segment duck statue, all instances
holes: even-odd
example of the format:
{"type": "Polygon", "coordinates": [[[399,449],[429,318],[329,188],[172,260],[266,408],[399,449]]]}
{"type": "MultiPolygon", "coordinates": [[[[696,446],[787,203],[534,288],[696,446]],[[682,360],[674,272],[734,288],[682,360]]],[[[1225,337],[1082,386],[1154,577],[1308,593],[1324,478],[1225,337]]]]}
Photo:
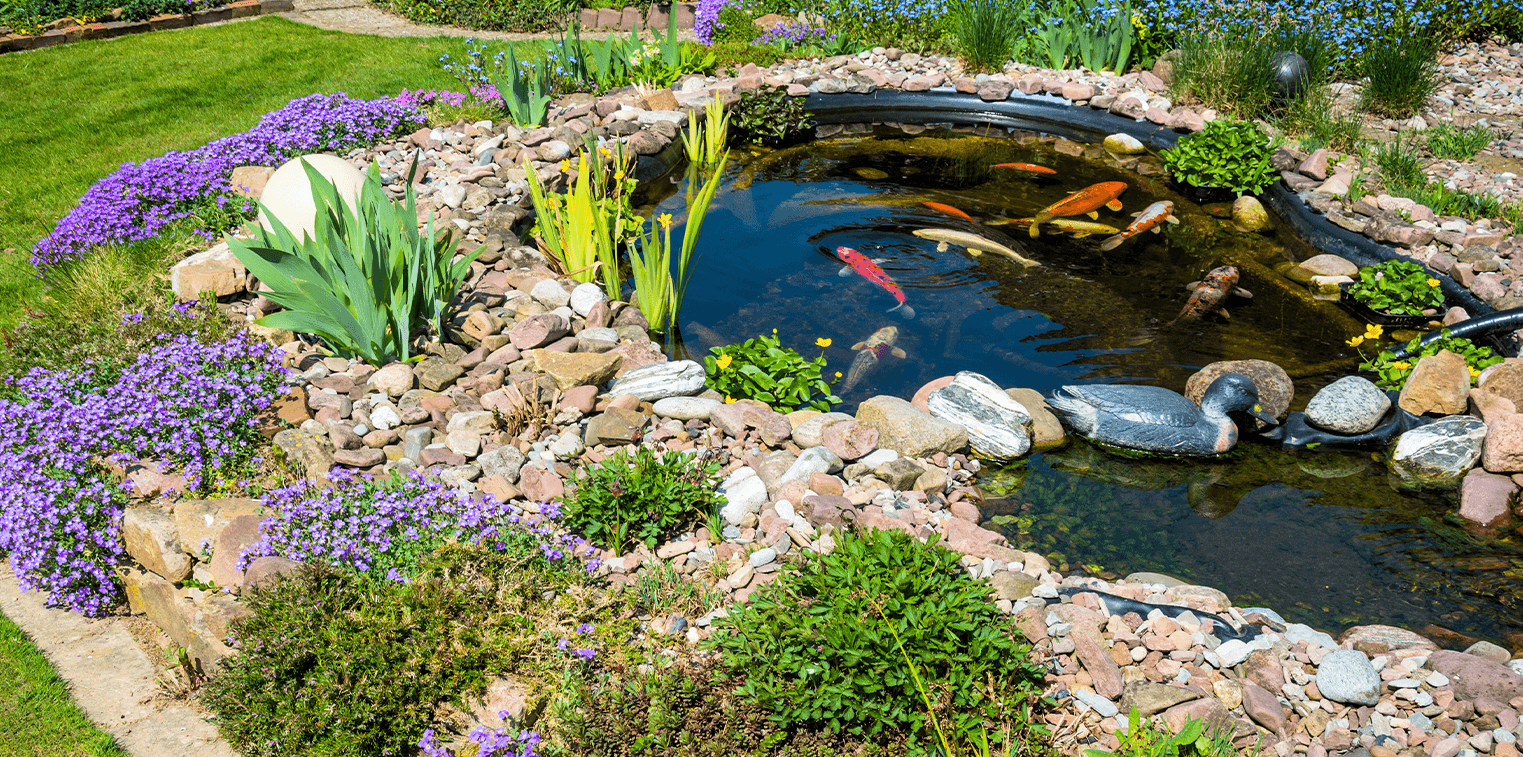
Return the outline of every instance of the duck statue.
{"type": "Polygon", "coordinates": [[[1061,387],[1049,400],[1050,404],[1079,435],[1108,445],[1163,454],[1198,456],[1214,456],[1230,451],[1238,441],[1238,427],[1229,414],[1243,412],[1272,424],[1277,421],[1260,406],[1256,387],[1246,375],[1229,373],[1216,378],[1207,388],[1199,406],[1179,394],[1161,387],[1133,385],[1074,385],[1061,387]]]}

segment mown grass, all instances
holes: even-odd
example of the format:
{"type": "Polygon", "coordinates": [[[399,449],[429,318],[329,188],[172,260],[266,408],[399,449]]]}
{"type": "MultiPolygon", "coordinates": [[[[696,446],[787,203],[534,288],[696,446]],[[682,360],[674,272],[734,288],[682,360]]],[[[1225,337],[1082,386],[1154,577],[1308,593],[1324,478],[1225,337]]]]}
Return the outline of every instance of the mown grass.
{"type": "Polygon", "coordinates": [[[0,124],[0,153],[7,157],[0,175],[0,249],[15,248],[0,257],[0,330],[14,327],[24,306],[36,303],[44,291],[27,262],[32,245],[49,231],[91,184],[123,164],[198,146],[210,140],[251,128],[262,115],[301,95],[342,91],[358,98],[394,94],[404,88],[460,89],[459,84],[439,69],[440,54],[464,51],[459,38],[389,38],[324,31],[273,16],[243,22],[134,36],[0,56],[0,124]]]}
{"type": "Polygon", "coordinates": [[[18,625],[0,614],[0,754],[19,757],[126,757],[113,738],[95,727],[73,701],[66,688],[41,652],[18,625]]]}

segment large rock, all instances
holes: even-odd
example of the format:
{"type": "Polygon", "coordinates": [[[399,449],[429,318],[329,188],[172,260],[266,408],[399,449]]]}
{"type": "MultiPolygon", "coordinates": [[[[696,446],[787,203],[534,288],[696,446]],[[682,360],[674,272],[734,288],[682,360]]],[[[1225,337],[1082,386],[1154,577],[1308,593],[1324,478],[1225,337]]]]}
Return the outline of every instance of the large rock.
{"type": "Polygon", "coordinates": [[[414,375],[420,388],[432,392],[439,392],[451,385],[464,374],[464,369],[457,364],[435,356],[429,356],[417,364],[414,370],[414,375]]]}
{"type": "Polygon", "coordinates": [[[511,344],[519,350],[528,350],[548,345],[570,334],[570,324],[563,316],[553,313],[542,313],[527,317],[515,324],[508,334],[511,344]]]}
{"type": "Polygon", "coordinates": [[[221,531],[236,517],[244,515],[262,515],[264,511],[263,505],[258,500],[239,498],[219,498],[204,500],[189,500],[178,502],[175,506],[173,515],[182,547],[192,555],[203,554],[213,548],[221,531]]]}
{"type": "Polygon", "coordinates": [[[842,460],[836,455],[824,446],[805,449],[794,461],[778,480],[778,485],[797,480],[807,481],[816,473],[833,473],[842,469],[842,460]]]}
{"type": "Polygon", "coordinates": [[[1252,720],[1272,733],[1280,734],[1285,727],[1286,717],[1285,709],[1274,694],[1252,682],[1244,682],[1242,691],[1244,711],[1252,720]]]}
{"type": "Polygon", "coordinates": [[[1127,683],[1120,704],[1120,710],[1129,713],[1135,707],[1142,717],[1149,717],[1176,705],[1198,699],[1203,696],[1203,691],[1151,682],[1144,679],[1138,679],[1127,683]]]}
{"type": "Polygon", "coordinates": [[[368,388],[374,391],[384,393],[393,399],[399,398],[408,391],[415,388],[414,370],[411,364],[399,362],[395,362],[382,367],[374,372],[369,378],[367,384],[368,388]]]}
{"type": "Polygon", "coordinates": [[[244,550],[253,545],[260,537],[261,516],[244,514],[235,517],[219,532],[214,545],[214,552],[208,567],[212,579],[218,587],[226,587],[239,591],[243,583],[243,571],[237,567],[238,560],[244,550]]]}
{"type": "Polygon", "coordinates": [[[1506,665],[1479,656],[1447,650],[1438,650],[1429,655],[1428,666],[1449,678],[1458,697],[1473,700],[1487,698],[1502,702],[1508,702],[1515,697],[1523,696],[1523,677],[1506,665]]]}
{"type": "Polygon", "coordinates": [[[301,563],[286,558],[275,556],[264,556],[252,560],[245,570],[241,593],[246,594],[283,576],[295,574],[302,568],[301,563]]]}
{"type": "Polygon", "coordinates": [[[1066,433],[1060,421],[1042,395],[1035,390],[1023,388],[1006,389],[1006,394],[1024,407],[1032,416],[1030,431],[1031,446],[1034,451],[1041,451],[1062,446],[1066,440],[1066,433]]]}
{"type": "Polygon", "coordinates": [[[1390,468],[1411,485],[1452,486],[1480,460],[1488,426],[1473,417],[1460,415],[1447,417],[1430,424],[1407,431],[1398,438],[1389,460],[1390,468]]]}
{"type": "MultiPolygon", "coordinates": [[[[1238,373],[1246,376],[1253,381],[1257,391],[1260,405],[1267,413],[1277,418],[1282,417],[1288,410],[1294,395],[1294,384],[1282,367],[1268,361],[1252,359],[1244,360],[1221,361],[1209,364],[1190,377],[1186,382],[1185,396],[1193,402],[1199,405],[1208,386],[1217,378],[1228,373],[1238,373]]],[[[1264,429],[1269,425],[1254,418],[1252,422],[1257,429],[1264,429]]]]}
{"type": "Polygon", "coordinates": [[[535,363],[537,369],[551,376],[563,390],[583,385],[598,386],[612,379],[623,359],[621,355],[612,353],[578,352],[571,353],[537,349],[528,353],[535,363]]]}
{"type": "Polygon", "coordinates": [[[211,292],[220,297],[245,291],[247,271],[225,242],[206,250],[196,253],[175,264],[171,269],[171,287],[178,300],[185,301],[196,299],[204,292],[211,292]]]}
{"type": "Polygon", "coordinates": [[[1468,367],[1463,357],[1451,351],[1443,350],[1437,354],[1423,357],[1417,363],[1400,393],[1398,403],[1401,408],[1416,415],[1431,413],[1443,415],[1453,415],[1465,413],[1468,407],[1468,396],[1471,378],[1468,367]]]}
{"type": "Polygon", "coordinates": [[[1308,404],[1305,411],[1307,422],[1314,427],[1336,434],[1355,435],[1366,433],[1376,427],[1391,405],[1389,397],[1369,380],[1359,376],[1346,376],[1321,389],[1308,404]]]}
{"type": "Polygon", "coordinates": [[[476,459],[476,464],[480,466],[484,476],[490,477],[495,476],[501,477],[510,484],[515,484],[519,481],[520,473],[527,459],[525,455],[515,447],[504,445],[483,453],[476,459]]]}
{"type": "Polygon", "coordinates": [[[879,433],[876,428],[863,424],[853,419],[827,426],[822,434],[824,446],[842,460],[855,460],[869,454],[876,448],[879,438],[879,433]]]}
{"type": "Polygon", "coordinates": [[[1435,643],[1423,636],[1407,629],[1383,625],[1364,625],[1351,627],[1342,632],[1337,639],[1338,644],[1345,644],[1360,652],[1370,655],[1383,655],[1393,651],[1412,648],[1436,648],[1435,643]]]}
{"type": "Polygon", "coordinates": [[[881,395],[866,400],[859,405],[856,416],[857,421],[877,428],[880,435],[879,446],[912,457],[923,457],[938,451],[951,454],[965,448],[968,442],[967,432],[961,426],[934,417],[915,408],[908,402],[897,397],[881,395]]]}
{"type": "Polygon", "coordinates": [[[619,377],[608,393],[613,396],[633,395],[644,401],[654,401],[670,397],[695,395],[703,390],[706,374],[704,366],[689,359],[648,365],[633,369],[619,377]]]}
{"type": "Polygon", "coordinates": [[[585,434],[585,442],[589,445],[620,445],[632,443],[640,438],[641,432],[647,420],[645,415],[637,411],[619,407],[611,407],[607,411],[595,416],[588,421],[585,434]]]}
{"type": "MultiPolygon", "coordinates": [[[[1523,415],[1514,414],[1496,414],[1487,426],[1481,461],[1484,468],[1488,471],[1502,474],[1523,472],[1523,415]]],[[[1501,399],[1493,400],[1500,403],[1501,399]]]]}
{"type": "Polygon", "coordinates": [[[172,582],[182,581],[190,575],[193,563],[180,541],[173,517],[162,509],[154,505],[127,508],[123,517],[121,534],[129,555],[149,570],[172,582]]]}
{"type": "Polygon", "coordinates": [[[1364,653],[1356,650],[1335,650],[1325,655],[1320,662],[1316,676],[1316,685],[1322,696],[1333,701],[1348,704],[1375,706],[1378,702],[1382,684],[1380,676],[1364,653]]]}
{"type": "Polygon", "coordinates": [[[720,516],[729,524],[740,525],[749,516],[756,516],[761,510],[767,499],[767,488],[754,469],[747,467],[742,467],[730,475],[720,486],[720,490],[727,503],[721,507],[720,516]]]}
{"type": "Polygon", "coordinates": [[[792,437],[800,446],[806,448],[820,445],[824,443],[823,433],[825,429],[834,424],[853,419],[849,414],[836,412],[816,414],[800,422],[793,428],[792,437]]]}
{"type": "Polygon", "coordinates": [[[1518,488],[1511,477],[1489,473],[1480,469],[1474,469],[1465,474],[1461,482],[1459,516],[1486,528],[1506,524],[1511,518],[1511,505],[1518,488]]]}
{"type": "Polygon", "coordinates": [[[981,374],[965,371],[957,374],[948,386],[931,392],[926,399],[929,415],[961,426],[966,430],[971,448],[975,454],[994,460],[1003,461],[1020,457],[1030,451],[1031,443],[1025,428],[1033,421],[1030,413],[996,384],[981,374]]]}
{"type": "Polygon", "coordinates": [[[1478,386],[1481,390],[1510,400],[1516,407],[1523,406],[1523,364],[1505,363],[1488,368],[1482,372],[1478,386]]]}
{"type": "Polygon", "coordinates": [[[334,155],[314,154],[292,159],[276,169],[265,184],[261,197],[262,208],[257,219],[263,228],[272,229],[271,218],[279,221],[298,238],[311,235],[315,231],[316,208],[304,163],[315,169],[324,179],[336,185],[340,198],[350,209],[354,208],[365,180],[364,174],[347,161],[334,155]]]}
{"type": "Polygon", "coordinates": [[[286,461],[293,465],[307,477],[315,479],[324,477],[333,466],[333,447],[326,435],[319,437],[301,428],[284,429],[277,433],[273,440],[274,446],[280,449],[286,461]]]}

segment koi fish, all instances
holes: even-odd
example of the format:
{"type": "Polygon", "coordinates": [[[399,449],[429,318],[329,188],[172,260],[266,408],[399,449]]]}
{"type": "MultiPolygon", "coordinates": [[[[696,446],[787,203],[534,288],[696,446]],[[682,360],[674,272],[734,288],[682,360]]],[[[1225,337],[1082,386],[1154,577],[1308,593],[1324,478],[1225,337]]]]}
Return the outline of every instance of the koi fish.
{"type": "Polygon", "coordinates": [[[1057,173],[1054,169],[1039,165],[1026,163],[1006,163],[996,164],[991,167],[996,168],[1006,168],[1035,174],[1050,175],[1054,175],[1057,173]]]}
{"type": "Polygon", "coordinates": [[[849,391],[859,384],[888,354],[901,359],[907,357],[905,351],[895,346],[899,330],[893,326],[886,326],[876,331],[865,340],[852,345],[851,349],[859,353],[854,359],[849,369],[843,391],[849,391]]]}
{"type": "Polygon", "coordinates": [[[1171,223],[1178,224],[1179,220],[1172,215],[1174,207],[1172,201],[1164,200],[1155,202],[1136,215],[1136,219],[1123,231],[1103,241],[1099,247],[1103,250],[1112,250],[1128,239],[1150,229],[1155,234],[1161,232],[1161,224],[1166,221],[1171,223]]]}
{"type": "Polygon", "coordinates": [[[847,276],[854,272],[883,288],[892,295],[898,304],[887,312],[900,311],[905,318],[912,319],[915,315],[914,309],[907,305],[906,295],[893,279],[877,264],[880,262],[868,258],[852,248],[842,246],[836,248],[836,255],[847,267],[842,268],[838,275],[847,276]]]}
{"type": "Polygon", "coordinates": [[[977,256],[985,252],[991,252],[1005,256],[1026,267],[1039,266],[1039,262],[1029,259],[1010,248],[978,235],[963,231],[948,229],[934,228],[932,229],[919,229],[912,232],[915,236],[939,242],[937,250],[945,250],[947,245],[952,244],[967,248],[970,254],[977,256]]]}
{"type": "Polygon", "coordinates": [[[1092,219],[1098,219],[1098,209],[1103,206],[1115,211],[1120,211],[1123,207],[1118,197],[1129,186],[1124,182],[1104,182],[1095,184],[1073,193],[1043,209],[1034,216],[1030,231],[1032,238],[1040,235],[1039,226],[1059,216],[1087,215],[1092,219]]]}
{"type": "MultiPolygon", "coordinates": [[[[1240,278],[1240,271],[1234,266],[1228,265],[1213,269],[1199,282],[1193,282],[1190,286],[1193,291],[1184,308],[1176,318],[1164,325],[1170,326],[1181,320],[1190,319],[1199,319],[1212,312],[1219,310],[1230,294],[1252,298],[1251,293],[1236,286],[1240,278]]],[[[1223,317],[1227,316],[1227,311],[1221,310],[1223,317]]]]}
{"type": "Polygon", "coordinates": [[[922,204],[928,207],[941,212],[968,220],[973,221],[973,217],[957,208],[950,205],[938,202],[925,201],[922,204]]]}
{"type": "MultiPolygon", "coordinates": [[[[1055,218],[1048,222],[1049,227],[1055,228],[1061,232],[1073,234],[1077,239],[1099,234],[1110,235],[1119,233],[1121,229],[1105,224],[1095,223],[1062,218],[1055,218]]],[[[1034,218],[996,218],[986,222],[988,226],[1006,225],[1029,226],[1034,222],[1034,218]]]]}

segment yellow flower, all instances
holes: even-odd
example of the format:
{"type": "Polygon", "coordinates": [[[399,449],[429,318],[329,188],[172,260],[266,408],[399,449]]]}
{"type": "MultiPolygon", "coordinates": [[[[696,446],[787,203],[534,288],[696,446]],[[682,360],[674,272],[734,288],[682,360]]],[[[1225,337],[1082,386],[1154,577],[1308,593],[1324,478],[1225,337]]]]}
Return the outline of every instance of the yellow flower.
{"type": "Polygon", "coordinates": [[[619,170],[614,173],[614,178],[618,181],[622,181],[625,177],[625,173],[623,170],[619,170]]]}
{"type": "Polygon", "coordinates": [[[1442,284],[1439,280],[1431,278],[1427,280],[1427,284],[1431,287],[1438,287],[1442,284]]]}
{"type": "Polygon", "coordinates": [[[772,332],[775,336],[778,332],[779,331],[775,328],[774,329],[773,327],[772,332]]]}
{"type": "Polygon", "coordinates": [[[715,362],[720,370],[726,370],[731,364],[733,359],[732,355],[726,354],[719,357],[715,362]]]}
{"type": "Polygon", "coordinates": [[[1366,330],[1364,336],[1368,339],[1379,339],[1383,334],[1383,327],[1375,324],[1371,324],[1366,326],[1366,330]]]}
{"type": "Polygon", "coordinates": [[[840,379],[844,375],[840,372],[838,371],[834,373],[835,378],[840,379]]]}
{"type": "Polygon", "coordinates": [[[1353,346],[1357,347],[1365,340],[1365,336],[1357,336],[1352,338],[1346,342],[1349,346],[1353,346]]]}
{"type": "Polygon", "coordinates": [[[673,217],[670,213],[665,213],[658,215],[657,220],[659,222],[663,229],[669,229],[671,225],[673,217]]]}
{"type": "Polygon", "coordinates": [[[600,154],[605,157],[610,157],[612,154],[611,150],[605,146],[597,148],[600,154]]]}
{"type": "Polygon", "coordinates": [[[815,344],[820,347],[825,348],[830,346],[833,341],[829,338],[817,338],[815,344]]]}
{"type": "Polygon", "coordinates": [[[1476,378],[1480,375],[1481,371],[1477,368],[1473,366],[1469,366],[1468,368],[1471,378],[1476,378]]]}
{"type": "Polygon", "coordinates": [[[1395,368],[1398,370],[1406,370],[1410,367],[1410,363],[1405,361],[1399,361],[1391,363],[1391,367],[1395,368]]]}
{"type": "Polygon", "coordinates": [[[562,172],[569,172],[571,169],[571,163],[568,159],[564,159],[560,162],[559,167],[562,172]]]}
{"type": "Polygon", "coordinates": [[[725,404],[735,403],[735,399],[727,394],[725,397],[725,404]]]}

